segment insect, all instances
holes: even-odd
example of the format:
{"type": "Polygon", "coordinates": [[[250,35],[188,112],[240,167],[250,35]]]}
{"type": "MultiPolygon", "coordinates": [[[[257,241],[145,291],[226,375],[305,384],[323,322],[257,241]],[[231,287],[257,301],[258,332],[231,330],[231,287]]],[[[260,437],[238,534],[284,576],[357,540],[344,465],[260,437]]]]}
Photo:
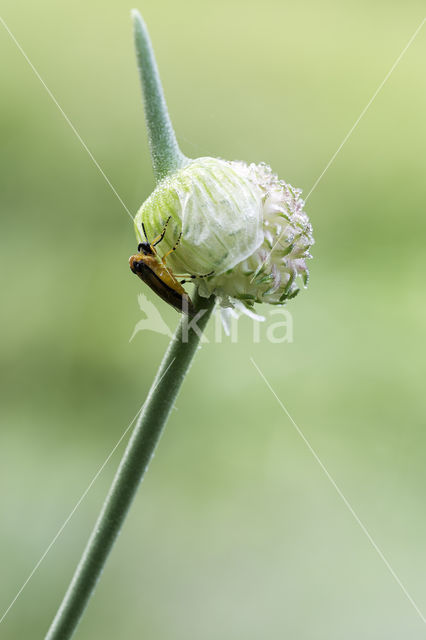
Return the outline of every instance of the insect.
{"type": "Polygon", "coordinates": [[[190,316],[194,316],[195,310],[192,302],[182,285],[190,280],[207,277],[213,274],[213,271],[207,274],[201,275],[192,275],[186,276],[186,279],[180,281],[176,279],[184,276],[174,274],[166,265],[166,260],[169,255],[177,249],[182,235],[181,231],[177,240],[172,248],[160,259],[155,248],[164,238],[168,224],[170,220],[171,215],[167,220],[161,234],[150,243],[147,236],[144,224],[142,222],[142,227],[146,240],[138,245],[138,253],[129,258],[130,269],[161,298],[177,310],[190,316]]]}

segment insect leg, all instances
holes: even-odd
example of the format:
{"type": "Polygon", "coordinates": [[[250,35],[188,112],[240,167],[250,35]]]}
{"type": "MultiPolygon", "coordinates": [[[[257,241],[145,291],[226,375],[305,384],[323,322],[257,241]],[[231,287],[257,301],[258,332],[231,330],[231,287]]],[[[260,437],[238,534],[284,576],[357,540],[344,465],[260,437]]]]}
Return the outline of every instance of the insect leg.
{"type": "MultiPolygon", "coordinates": [[[[188,282],[197,278],[204,278],[213,275],[214,271],[211,271],[211,272],[201,275],[191,275],[187,276],[186,275],[187,279],[181,280],[180,283],[181,284],[188,282]]],[[[178,276],[176,277],[180,277],[182,276],[178,276]]]]}
{"type": "Polygon", "coordinates": [[[151,244],[151,247],[154,247],[162,241],[166,232],[167,226],[171,218],[171,216],[169,216],[160,235],[155,238],[151,244]]]}
{"type": "Polygon", "coordinates": [[[180,242],[182,234],[182,232],[181,231],[176,242],[175,241],[175,245],[162,257],[162,263],[165,264],[166,260],[166,259],[170,254],[176,250],[180,242]]]}

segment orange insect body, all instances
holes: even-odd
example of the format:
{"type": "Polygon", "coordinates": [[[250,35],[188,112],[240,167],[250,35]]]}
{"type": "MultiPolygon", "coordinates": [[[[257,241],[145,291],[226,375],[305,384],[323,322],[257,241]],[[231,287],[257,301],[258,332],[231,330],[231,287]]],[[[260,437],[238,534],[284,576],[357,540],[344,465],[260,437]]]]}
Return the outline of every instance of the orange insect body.
{"type": "Polygon", "coordinates": [[[195,313],[192,302],[189,296],[171,271],[165,265],[152,250],[152,245],[143,243],[139,253],[130,257],[129,262],[131,270],[146,284],[166,302],[172,306],[180,312],[184,312],[191,316],[195,313]],[[145,253],[144,251],[151,250],[153,253],[145,253]]]}
{"type": "MultiPolygon", "coordinates": [[[[130,257],[129,262],[131,270],[156,293],[165,301],[180,312],[193,316],[195,312],[191,299],[182,286],[187,280],[178,281],[176,276],[165,264],[167,256],[178,248],[182,233],[180,233],[172,249],[164,255],[160,261],[154,246],[160,243],[164,237],[170,218],[169,216],[161,234],[151,243],[148,241],[144,224],[142,223],[143,232],[147,241],[139,244],[138,249],[138,253],[130,257]]],[[[203,275],[191,275],[186,277],[191,279],[209,277],[213,272],[203,275]]]]}

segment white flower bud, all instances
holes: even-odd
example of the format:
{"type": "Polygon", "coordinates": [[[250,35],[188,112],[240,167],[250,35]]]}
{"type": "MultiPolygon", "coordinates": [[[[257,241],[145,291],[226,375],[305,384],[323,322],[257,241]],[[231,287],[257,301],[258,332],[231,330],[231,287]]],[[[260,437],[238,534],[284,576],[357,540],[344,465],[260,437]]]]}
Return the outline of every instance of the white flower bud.
{"type": "Polygon", "coordinates": [[[295,296],[299,289],[298,280],[300,275],[303,286],[307,285],[308,273],[305,260],[310,257],[309,250],[313,242],[312,231],[299,190],[278,179],[266,164],[254,165],[206,157],[194,160],[159,183],[155,190],[142,206],[134,219],[138,242],[146,242],[142,227],[143,222],[149,242],[159,235],[170,217],[164,238],[158,247],[162,255],[174,247],[182,231],[181,238],[175,250],[167,259],[167,267],[177,274],[203,275],[213,272],[212,276],[193,280],[202,296],[216,295],[223,306],[233,306],[238,299],[250,308],[256,302],[280,304],[295,296]]]}

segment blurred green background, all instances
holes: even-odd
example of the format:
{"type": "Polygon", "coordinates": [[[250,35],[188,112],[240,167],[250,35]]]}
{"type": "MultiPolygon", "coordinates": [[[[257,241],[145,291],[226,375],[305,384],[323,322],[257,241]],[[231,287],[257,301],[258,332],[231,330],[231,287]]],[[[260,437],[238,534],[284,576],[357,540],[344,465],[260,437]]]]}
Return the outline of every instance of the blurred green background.
{"type": "MultiPolygon", "coordinates": [[[[294,343],[270,344],[261,326],[261,343],[253,344],[251,320],[241,320],[238,343],[204,344],[190,372],[149,471],[76,637],[81,640],[126,638],[222,640],[276,638],[328,640],[425,638],[425,625],[248,358],[253,357],[421,610],[426,614],[425,321],[425,195],[425,26],[307,202],[316,237],[309,290],[287,306],[294,319],[294,343]]],[[[0,29],[2,67],[1,134],[2,413],[0,467],[2,523],[0,529],[1,611],[7,607],[144,400],[168,340],[165,336],[143,331],[128,343],[135,323],[143,317],[136,300],[142,284],[129,272],[127,258],[137,247],[130,220],[6,31],[0,29]]],[[[173,121],[184,153],[193,157],[204,155],[268,162],[280,176],[307,193],[423,18],[424,3],[278,1],[148,2],[139,6],[150,29],[173,121]]],[[[2,16],[131,211],[135,212],[154,187],[134,56],[128,4],[119,0],[21,3],[3,0],[2,16]]],[[[61,599],[124,449],[124,441],[0,626],[1,639],[42,638],[61,599]]],[[[161,304],[164,319],[174,327],[177,313],[161,304]]]]}

